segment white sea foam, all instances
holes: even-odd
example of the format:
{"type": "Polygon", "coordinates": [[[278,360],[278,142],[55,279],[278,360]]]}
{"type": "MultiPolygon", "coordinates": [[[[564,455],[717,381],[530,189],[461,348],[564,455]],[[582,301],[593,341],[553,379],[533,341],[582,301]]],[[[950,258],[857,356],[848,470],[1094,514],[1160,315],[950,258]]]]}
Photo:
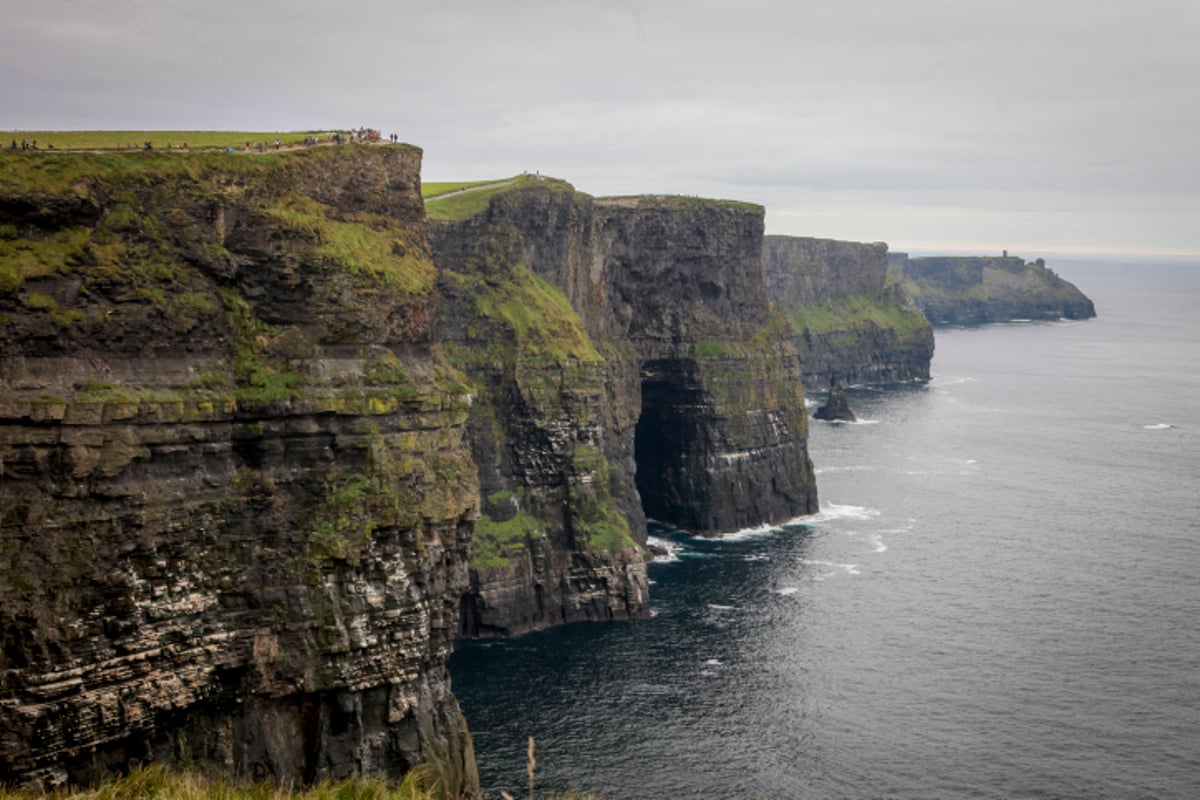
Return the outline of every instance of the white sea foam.
{"type": "Polygon", "coordinates": [[[712,603],[707,604],[708,608],[715,610],[724,611],[734,610],[737,608],[735,606],[714,604],[712,603]]]}
{"type": "Polygon", "coordinates": [[[766,554],[750,554],[743,556],[743,560],[748,562],[759,561],[770,561],[771,557],[766,554]]]}
{"type": "Polygon", "coordinates": [[[709,658],[703,662],[705,666],[721,666],[722,662],[718,659],[714,658],[709,658]]]}
{"type": "Polygon", "coordinates": [[[873,471],[876,467],[863,465],[847,465],[843,466],[833,466],[814,469],[815,475],[842,473],[849,473],[865,471],[873,471]]]}
{"type": "Polygon", "coordinates": [[[839,569],[850,575],[861,575],[857,564],[848,564],[816,559],[800,559],[801,563],[808,565],[819,566],[825,566],[839,569]]]}
{"type": "Polygon", "coordinates": [[[652,560],[657,563],[668,563],[680,561],[680,554],[684,552],[684,548],[679,544],[670,540],[655,536],[647,536],[647,545],[655,551],[652,560]],[[659,554],[663,552],[666,554],[659,554]]]}
{"type": "Polygon", "coordinates": [[[784,596],[789,596],[795,594],[799,592],[799,587],[789,586],[787,587],[783,587],[773,590],[777,594],[784,596]]]}
{"type": "Polygon", "coordinates": [[[1170,429],[1174,427],[1170,424],[1164,423],[1159,423],[1155,424],[1151,424],[1143,425],[1143,428],[1147,430],[1163,430],[1170,429]]]}
{"type": "Polygon", "coordinates": [[[844,504],[825,503],[818,513],[810,516],[798,517],[790,521],[785,525],[811,526],[839,520],[868,520],[879,516],[879,510],[863,506],[844,504]]]}
{"type": "MultiPolygon", "coordinates": [[[[742,529],[733,533],[723,534],[718,537],[721,541],[743,541],[760,538],[774,534],[781,529],[777,526],[772,526],[768,524],[764,524],[756,527],[742,529]]],[[[712,537],[707,537],[697,534],[693,538],[699,539],[714,538],[712,537]]]]}
{"type": "Polygon", "coordinates": [[[889,549],[882,539],[882,534],[877,533],[871,535],[869,539],[874,548],[874,553],[881,553],[885,552],[889,549]]]}

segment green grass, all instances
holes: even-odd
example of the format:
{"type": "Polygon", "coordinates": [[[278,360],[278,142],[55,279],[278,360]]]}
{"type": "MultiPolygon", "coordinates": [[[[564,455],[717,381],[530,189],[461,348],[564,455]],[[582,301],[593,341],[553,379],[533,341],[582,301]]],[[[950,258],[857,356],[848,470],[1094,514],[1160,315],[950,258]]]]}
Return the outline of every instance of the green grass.
{"type": "Polygon", "coordinates": [[[282,789],[267,783],[237,782],[191,770],[175,772],[160,765],[152,765],[106,781],[93,788],[80,788],[49,794],[0,787],[0,800],[44,800],[51,797],[63,800],[446,800],[447,794],[420,768],[410,771],[402,783],[390,784],[382,780],[355,778],[338,782],[323,782],[307,789],[295,790],[282,789]]]}
{"type": "Polygon", "coordinates": [[[449,279],[457,283],[459,288],[474,298],[474,308],[479,320],[468,325],[473,337],[486,344],[486,348],[451,348],[452,359],[461,367],[473,362],[515,358],[519,360],[553,360],[574,359],[587,363],[597,363],[603,360],[583,326],[583,322],[559,287],[535,275],[524,265],[518,264],[510,269],[506,279],[499,283],[471,275],[447,273],[449,279]]]}
{"type": "Polygon", "coordinates": [[[696,197],[688,195],[626,195],[622,196],[608,196],[596,198],[596,204],[602,206],[624,206],[645,209],[661,208],[674,210],[721,209],[764,212],[764,207],[759,204],[737,200],[696,197]]]}
{"type": "Polygon", "coordinates": [[[882,328],[895,329],[899,335],[911,335],[924,329],[929,325],[923,314],[915,308],[890,301],[878,301],[864,295],[850,295],[812,305],[786,310],[786,315],[793,331],[801,336],[806,332],[823,332],[849,329],[868,322],[882,328]]]}
{"type": "Polygon", "coordinates": [[[22,139],[37,141],[39,152],[53,145],[54,149],[121,150],[131,144],[140,149],[149,140],[155,149],[164,149],[168,146],[179,147],[186,143],[189,148],[244,148],[248,141],[253,145],[259,142],[272,146],[277,138],[284,145],[301,145],[306,137],[316,135],[327,141],[332,131],[278,132],[182,131],[12,131],[0,135],[0,143],[6,150],[15,139],[19,150],[22,139]]]}
{"type": "Polygon", "coordinates": [[[405,232],[388,223],[385,218],[364,214],[348,219],[333,218],[335,211],[310,198],[298,195],[289,195],[265,208],[267,215],[289,231],[303,235],[315,244],[311,255],[330,262],[352,273],[370,275],[389,285],[414,294],[432,290],[437,270],[423,250],[408,239],[405,232]]]}
{"type": "Polygon", "coordinates": [[[528,540],[544,536],[544,524],[526,512],[520,512],[510,520],[498,522],[484,513],[476,523],[474,536],[471,541],[470,563],[474,567],[500,567],[509,565],[512,556],[524,550],[528,540]]]}
{"type": "Polygon", "coordinates": [[[520,175],[512,178],[459,184],[458,188],[477,186],[484,187],[459,194],[448,194],[456,189],[447,189],[434,195],[426,187],[453,186],[457,184],[424,184],[422,190],[425,200],[427,217],[432,220],[447,221],[459,221],[467,219],[487,209],[493,197],[509,192],[531,187],[548,187],[555,190],[573,190],[570,184],[557,179],[527,175],[520,175]]]}
{"type": "Polygon", "coordinates": [[[492,180],[484,180],[482,181],[440,182],[426,182],[422,184],[422,197],[427,200],[452,192],[472,187],[488,185],[497,182],[492,180]]]}

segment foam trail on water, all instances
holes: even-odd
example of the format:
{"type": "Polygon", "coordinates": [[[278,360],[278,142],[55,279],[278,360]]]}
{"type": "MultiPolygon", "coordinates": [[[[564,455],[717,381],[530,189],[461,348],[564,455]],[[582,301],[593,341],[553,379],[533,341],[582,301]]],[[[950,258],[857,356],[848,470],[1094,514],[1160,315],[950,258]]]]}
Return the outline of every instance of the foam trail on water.
{"type": "Polygon", "coordinates": [[[834,562],[826,560],[810,559],[800,559],[801,563],[808,565],[832,567],[843,570],[846,574],[853,575],[861,575],[857,564],[849,564],[834,562]]]}

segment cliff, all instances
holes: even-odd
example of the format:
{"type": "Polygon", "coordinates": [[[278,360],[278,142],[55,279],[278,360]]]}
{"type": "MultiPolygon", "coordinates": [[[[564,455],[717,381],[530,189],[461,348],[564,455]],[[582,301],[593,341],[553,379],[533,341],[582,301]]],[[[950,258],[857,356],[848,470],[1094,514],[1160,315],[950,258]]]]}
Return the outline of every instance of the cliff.
{"type": "Polygon", "coordinates": [[[359,773],[398,776],[417,762],[430,762],[454,792],[477,788],[471,745],[444,666],[455,631],[479,489],[465,433],[472,396],[462,376],[445,361],[432,334],[436,289],[419,190],[419,149],[400,147],[321,149],[263,156],[214,154],[0,155],[0,780],[55,787],[148,759],[196,762],[233,774],[295,782],[359,773]]]}
{"type": "Polygon", "coordinates": [[[1017,320],[1087,319],[1095,316],[1094,304],[1079,289],[1046,267],[1042,258],[1029,263],[1018,257],[936,257],[910,259],[905,253],[889,255],[889,270],[902,284],[906,293],[934,324],[968,325],[1017,320]]]}
{"type": "Polygon", "coordinates": [[[645,514],[697,531],[721,532],[817,510],[795,354],[767,307],[761,273],[762,208],[743,204],[675,198],[591,198],[558,181],[520,179],[464,210],[443,214],[432,200],[430,234],[447,304],[439,328],[454,360],[481,388],[470,426],[473,453],[480,466],[483,511],[472,554],[471,592],[463,602],[463,636],[502,635],[580,619],[646,617],[645,514]]]}
{"type": "Polygon", "coordinates": [[[881,243],[871,244],[802,237],[766,236],[763,251],[763,269],[768,297],[788,319],[799,355],[804,386],[827,388],[839,380],[847,384],[886,383],[929,379],[934,345],[932,329],[920,310],[908,302],[888,274],[887,246],[881,243]]]}

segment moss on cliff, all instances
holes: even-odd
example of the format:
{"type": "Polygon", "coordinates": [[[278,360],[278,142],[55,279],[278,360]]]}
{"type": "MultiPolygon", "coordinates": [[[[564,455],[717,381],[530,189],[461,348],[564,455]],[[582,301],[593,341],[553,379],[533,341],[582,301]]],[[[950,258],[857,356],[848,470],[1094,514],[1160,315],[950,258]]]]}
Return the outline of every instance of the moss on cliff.
{"type": "Polygon", "coordinates": [[[435,278],[435,270],[427,255],[413,240],[410,232],[390,224],[385,217],[364,213],[343,215],[333,208],[301,195],[289,194],[265,206],[264,212],[285,230],[310,242],[309,257],[327,261],[352,273],[369,274],[408,293],[423,293],[431,289],[435,278]]]}
{"type": "Polygon", "coordinates": [[[928,322],[917,308],[888,299],[880,300],[861,294],[826,299],[818,304],[786,309],[785,313],[792,330],[799,335],[853,329],[865,323],[893,330],[901,337],[914,335],[928,328],[928,322]]]}

